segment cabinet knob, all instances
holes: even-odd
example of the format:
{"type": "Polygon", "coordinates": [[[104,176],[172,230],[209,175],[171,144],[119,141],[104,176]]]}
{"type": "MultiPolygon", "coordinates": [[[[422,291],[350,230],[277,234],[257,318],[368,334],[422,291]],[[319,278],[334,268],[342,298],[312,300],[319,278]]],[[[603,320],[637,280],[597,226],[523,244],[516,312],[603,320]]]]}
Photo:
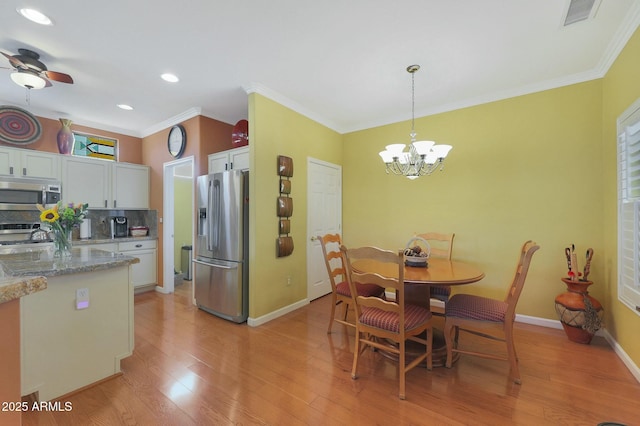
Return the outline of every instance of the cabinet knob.
{"type": "Polygon", "coordinates": [[[27,167],[23,168],[23,176],[27,176],[27,170],[26,168],[27,167]]]}
{"type": "Polygon", "coordinates": [[[135,247],[140,248],[142,247],[142,244],[136,244],[135,247]]]}
{"type": "Polygon", "coordinates": [[[14,171],[13,173],[13,166],[10,166],[9,169],[9,174],[12,175],[13,175],[14,171]]]}

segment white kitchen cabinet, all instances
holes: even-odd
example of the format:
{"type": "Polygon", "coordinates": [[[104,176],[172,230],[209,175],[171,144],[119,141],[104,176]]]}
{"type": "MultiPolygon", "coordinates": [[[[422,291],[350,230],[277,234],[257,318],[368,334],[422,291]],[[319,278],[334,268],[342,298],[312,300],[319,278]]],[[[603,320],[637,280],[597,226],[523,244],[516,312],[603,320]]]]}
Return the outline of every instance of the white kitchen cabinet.
{"type": "Polygon", "coordinates": [[[249,170],[249,146],[246,146],[237,148],[208,155],[208,171],[210,174],[229,170],[249,170]]]}
{"type": "Polygon", "coordinates": [[[111,164],[105,161],[101,161],[68,156],[63,159],[62,167],[63,171],[62,176],[62,198],[65,202],[84,203],[88,203],[90,209],[103,208],[111,207],[107,205],[111,198],[110,175],[110,170],[111,164]]]}
{"type": "Polygon", "coordinates": [[[32,150],[4,147],[0,147],[0,174],[18,176],[39,177],[61,179],[61,156],[55,154],[32,150]]]}
{"type": "Polygon", "coordinates": [[[112,168],[112,208],[125,209],[148,209],[150,204],[149,200],[150,186],[150,171],[148,166],[139,165],[127,163],[113,163],[112,168]]]}
{"type": "Polygon", "coordinates": [[[157,240],[141,240],[139,241],[130,241],[118,243],[118,252],[129,256],[138,258],[140,262],[132,265],[132,282],[134,290],[143,287],[157,284],[157,240]]]}
{"type": "Polygon", "coordinates": [[[101,160],[72,157],[64,157],[62,167],[62,196],[65,201],[74,202],[85,202],[89,204],[89,208],[98,209],[149,209],[150,172],[148,166],[126,163],[109,162],[101,160]]]}

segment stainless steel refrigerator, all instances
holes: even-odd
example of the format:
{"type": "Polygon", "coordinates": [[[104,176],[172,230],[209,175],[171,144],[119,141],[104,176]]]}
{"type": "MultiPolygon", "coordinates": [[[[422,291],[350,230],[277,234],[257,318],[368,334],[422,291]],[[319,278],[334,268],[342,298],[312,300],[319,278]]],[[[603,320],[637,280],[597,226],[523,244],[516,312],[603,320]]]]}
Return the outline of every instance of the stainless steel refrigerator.
{"type": "Polygon", "coordinates": [[[239,323],[246,321],[248,314],[248,230],[248,171],[227,171],[198,177],[197,183],[198,201],[197,242],[194,263],[194,279],[196,304],[201,309],[225,319],[239,323]]]}

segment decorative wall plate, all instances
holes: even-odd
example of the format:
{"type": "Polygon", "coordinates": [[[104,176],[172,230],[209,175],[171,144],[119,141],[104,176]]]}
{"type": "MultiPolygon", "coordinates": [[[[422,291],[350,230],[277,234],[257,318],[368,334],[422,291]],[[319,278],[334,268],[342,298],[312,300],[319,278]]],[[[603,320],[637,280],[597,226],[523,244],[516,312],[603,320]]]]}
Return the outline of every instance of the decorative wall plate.
{"type": "Polygon", "coordinates": [[[249,144],[248,136],[248,120],[239,120],[235,125],[232,132],[232,147],[239,147],[244,146],[249,144]]]}
{"type": "Polygon", "coordinates": [[[277,197],[277,216],[282,217],[291,217],[293,213],[293,202],[292,198],[286,197],[277,197]]]}
{"type": "Polygon", "coordinates": [[[37,118],[27,111],[14,106],[2,105],[0,108],[0,141],[12,144],[21,145],[26,145],[36,141],[42,136],[42,128],[37,118]]]}
{"type": "Polygon", "coordinates": [[[289,157],[280,155],[278,157],[278,176],[293,177],[293,159],[289,157]]]}

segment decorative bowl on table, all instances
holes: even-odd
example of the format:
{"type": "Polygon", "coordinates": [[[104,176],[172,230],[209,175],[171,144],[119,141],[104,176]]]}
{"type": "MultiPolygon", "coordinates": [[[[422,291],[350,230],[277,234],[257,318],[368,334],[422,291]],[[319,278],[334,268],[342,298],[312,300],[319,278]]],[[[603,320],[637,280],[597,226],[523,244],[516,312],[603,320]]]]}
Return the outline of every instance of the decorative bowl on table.
{"type": "Polygon", "coordinates": [[[414,237],[408,242],[404,251],[405,266],[416,267],[428,267],[428,260],[430,253],[430,246],[425,239],[418,237],[414,237]]]}
{"type": "Polygon", "coordinates": [[[134,226],[129,228],[130,235],[133,237],[139,237],[146,236],[148,233],[149,228],[145,226],[134,226]]]}

